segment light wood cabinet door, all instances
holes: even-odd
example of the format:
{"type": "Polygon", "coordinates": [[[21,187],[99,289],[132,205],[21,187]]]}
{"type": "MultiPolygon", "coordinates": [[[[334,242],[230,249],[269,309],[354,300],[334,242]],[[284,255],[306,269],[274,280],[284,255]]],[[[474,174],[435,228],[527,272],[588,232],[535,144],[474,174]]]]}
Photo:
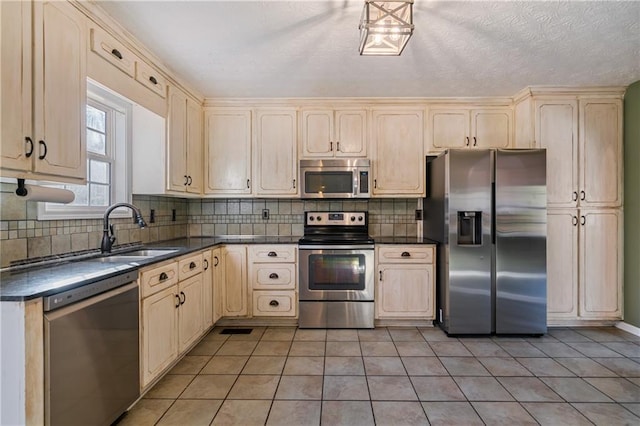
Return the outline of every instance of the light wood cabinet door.
{"type": "Polygon", "coordinates": [[[434,285],[433,264],[379,264],[377,274],[377,280],[375,301],[377,318],[409,318],[430,319],[434,318],[434,285]]]}
{"type": "Polygon", "coordinates": [[[580,173],[580,207],[617,207],[622,205],[622,100],[616,100],[582,99],[580,103],[580,148],[579,152],[581,168],[580,173]]]}
{"type": "Polygon", "coordinates": [[[301,113],[301,120],[302,152],[302,156],[306,158],[321,157],[333,157],[335,145],[333,140],[334,130],[333,110],[303,110],[301,113]]]}
{"type": "Polygon", "coordinates": [[[145,387],[152,381],[170,364],[178,357],[178,317],[179,303],[177,286],[173,286],[142,300],[142,328],[141,332],[142,338],[142,359],[141,388],[145,387]]]}
{"type": "Polygon", "coordinates": [[[232,195],[239,196],[246,196],[251,194],[251,142],[252,138],[251,111],[240,109],[222,109],[205,109],[205,186],[204,190],[206,194],[226,196],[232,195]]]}
{"type": "Polygon", "coordinates": [[[37,173],[86,180],[86,139],[85,135],[86,105],[86,18],[67,2],[50,1],[52,2],[34,2],[34,124],[34,139],[36,160],[34,169],[37,173]]]}
{"type": "Polygon", "coordinates": [[[202,109],[200,105],[190,98],[187,98],[186,105],[186,173],[189,179],[185,190],[190,193],[198,194],[202,194],[203,166],[202,109]]]}
{"type": "Polygon", "coordinates": [[[373,195],[387,197],[424,196],[424,171],[425,165],[423,131],[423,110],[374,110],[372,115],[373,119],[373,177],[373,195]]]}
{"type": "Polygon", "coordinates": [[[486,110],[472,110],[470,115],[471,121],[471,139],[468,145],[473,148],[507,148],[511,146],[512,134],[512,124],[513,119],[511,110],[507,109],[501,110],[490,109],[486,110]]]}
{"type": "Polygon", "coordinates": [[[179,342],[178,349],[180,353],[186,350],[197,338],[201,336],[203,329],[203,275],[198,274],[179,283],[178,287],[180,299],[180,307],[178,311],[179,337],[179,342]]]}
{"type": "Polygon", "coordinates": [[[212,261],[212,254],[211,250],[203,251],[203,270],[202,274],[203,280],[203,289],[202,291],[203,295],[202,299],[203,311],[203,329],[206,330],[213,325],[214,307],[214,293],[213,289],[214,279],[213,275],[215,270],[212,261]]]}
{"type": "Polygon", "coordinates": [[[536,145],[541,148],[545,148],[547,152],[547,207],[576,207],[578,198],[578,105],[576,100],[566,100],[552,101],[547,100],[535,102],[535,135],[536,145]]]}
{"type": "Polygon", "coordinates": [[[580,210],[580,281],[581,285],[580,298],[580,314],[584,317],[604,319],[620,319],[622,311],[622,265],[621,250],[623,222],[621,212],[613,209],[601,210],[580,210]]]}
{"type": "Polygon", "coordinates": [[[169,102],[167,126],[167,153],[168,153],[166,166],[168,170],[168,189],[172,191],[184,192],[188,179],[186,167],[187,143],[185,138],[186,132],[186,108],[187,96],[180,90],[170,86],[169,93],[169,102]]]}
{"type": "Polygon", "coordinates": [[[246,247],[241,245],[230,245],[224,247],[222,251],[224,270],[223,305],[223,316],[244,316],[248,315],[248,289],[246,259],[246,247]]]}
{"type": "Polygon", "coordinates": [[[335,110],[335,157],[367,157],[367,114],[365,110],[335,110]]]}
{"type": "Polygon", "coordinates": [[[549,320],[557,319],[578,318],[578,244],[579,222],[577,210],[573,209],[563,210],[548,210],[547,217],[547,311],[549,320]]]}
{"type": "Polygon", "coordinates": [[[255,146],[256,160],[256,188],[255,195],[260,196],[289,196],[297,194],[297,149],[296,126],[296,110],[257,110],[256,115],[256,142],[255,146]]]}
{"type": "Polygon", "coordinates": [[[212,263],[211,270],[212,268],[213,291],[213,321],[214,325],[223,315],[224,279],[224,266],[222,262],[222,248],[217,248],[212,250],[212,263]]]}
{"type": "Polygon", "coordinates": [[[430,137],[430,148],[435,151],[442,150],[449,148],[463,148],[469,145],[470,124],[468,111],[461,109],[433,109],[429,110],[428,121],[428,126],[430,137]]]}
{"type": "Polygon", "coordinates": [[[0,146],[0,168],[20,171],[31,171],[35,143],[32,131],[32,37],[31,33],[32,3],[25,1],[2,1],[0,5],[0,30],[1,34],[0,61],[1,77],[0,146]]]}

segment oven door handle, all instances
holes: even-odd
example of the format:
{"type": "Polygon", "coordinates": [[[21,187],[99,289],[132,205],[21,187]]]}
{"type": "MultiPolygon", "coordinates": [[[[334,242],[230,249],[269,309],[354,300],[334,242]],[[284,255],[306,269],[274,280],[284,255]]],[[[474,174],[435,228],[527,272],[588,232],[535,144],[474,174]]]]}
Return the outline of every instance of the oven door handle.
{"type": "Polygon", "coordinates": [[[299,245],[299,250],[371,250],[375,249],[373,244],[352,245],[346,244],[342,245],[299,245]]]}

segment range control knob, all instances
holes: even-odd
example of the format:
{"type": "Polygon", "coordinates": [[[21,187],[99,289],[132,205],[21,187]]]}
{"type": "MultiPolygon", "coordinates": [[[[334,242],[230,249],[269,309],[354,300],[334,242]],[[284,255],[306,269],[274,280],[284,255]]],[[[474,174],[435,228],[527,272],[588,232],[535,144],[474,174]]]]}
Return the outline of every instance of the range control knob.
{"type": "Polygon", "coordinates": [[[309,216],[309,221],[314,221],[314,217],[313,216],[309,216]]]}
{"type": "Polygon", "coordinates": [[[355,216],[351,216],[350,219],[353,223],[356,219],[355,216]]]}
{"type": "Polygon", "coordinates": [[[358,219],[359,222],[362,222],[363,220],[363,216],[359,216],[358,219]]]}
{"type": "Polygon", "coordinates": [[[317,221],[321,221],[322,220],[321,216],[318,216],[316,217],[317,221]]]}

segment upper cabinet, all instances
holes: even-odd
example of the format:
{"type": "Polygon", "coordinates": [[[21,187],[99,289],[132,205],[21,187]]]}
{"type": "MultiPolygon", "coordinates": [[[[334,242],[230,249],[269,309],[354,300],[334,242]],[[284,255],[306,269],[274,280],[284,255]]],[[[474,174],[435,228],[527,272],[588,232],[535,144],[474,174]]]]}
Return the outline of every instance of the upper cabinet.
{"type": "Polygon", "coordinates": [[[429,109],[427,126],[428,132],[428,151],[434,153],[450,148],[509,148],[512,144],[513,113],[510,107],[468,107],[456,106],[454,107],[435,107],[429,109]]]}
{"type": "Polygon", "coordinates": [[[84,16],[67,2],[1,2],[2,33],[2,89],[1,134],[2,176],[60,181],[83,182],[86,178],[85,107],[86,103],[86,22],[84,16]]]}
{"type": "Polygon", "coordinates": [[[201,106],[179,89],[171,87],[169,93],[167,150],[168,154],[167,162],[168,176],[168,189],[172,191],[202,194],[202,110],[201,106]]]}
{"type": "Polygon", "coordinates": [[[256,141],[254,150],[255,154],[256,178],[255,195],[269,197],[274,196],[292,196],[298,194],[297,175],[297,162],[296,113],[295,109],[256,110],[255,121],[256,119],[255,132],[256,141]]]}
{"type": "Polygon", "coordinates": [[[372,110],[372,130],[373,196],[390,197],[424,196],[425,164],[423,130],[423,109],[403,108],[380,108],[372,110]]]}
{"type": "Polygon", "coordinates": [[[547,149],[547,191],[548,207],[618,207],[622,205],[622,150],[623,146],[622,131],[622,93],[617,94],[613,92],[599,96],[579,93],[572,95],[564,94],[556,96],[547,93],[543,96],[523,99],[516,105],[517,135],[516,146],[525,148],[532,147],[547,149]]]}
{"type": "Polygon", "coordinates": [[[307,109],[303,108],[301,114],[301,157],[307,158],[356,157],[367,157],[367,112],[363,109],[341,109],[337,110],[327,109],[307,109]]]}
{"type": "Polygon", "coordinates": [[[204,147],[204,157],[205,161],[204,172],[204,191],[205,195],[232,196],[249,196],[253,193],[251,186],[252,182],[251,151],[252,135],[251,110],[238,108],[205,108],[204,129],[205,140],[204,147]]]}

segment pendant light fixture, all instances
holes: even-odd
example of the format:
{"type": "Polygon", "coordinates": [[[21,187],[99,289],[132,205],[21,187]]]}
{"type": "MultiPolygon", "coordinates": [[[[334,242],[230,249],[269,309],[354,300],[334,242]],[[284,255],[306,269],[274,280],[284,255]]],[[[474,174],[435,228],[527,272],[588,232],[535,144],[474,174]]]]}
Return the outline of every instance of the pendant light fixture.
{"type": "Polygon", "coordinates": [[[390,1],[383,1],[365,0],[364,6],[359,27],[360,31],[360,55],[400,55],[414,30],[412,8],[414,0],[390,1]]]}

